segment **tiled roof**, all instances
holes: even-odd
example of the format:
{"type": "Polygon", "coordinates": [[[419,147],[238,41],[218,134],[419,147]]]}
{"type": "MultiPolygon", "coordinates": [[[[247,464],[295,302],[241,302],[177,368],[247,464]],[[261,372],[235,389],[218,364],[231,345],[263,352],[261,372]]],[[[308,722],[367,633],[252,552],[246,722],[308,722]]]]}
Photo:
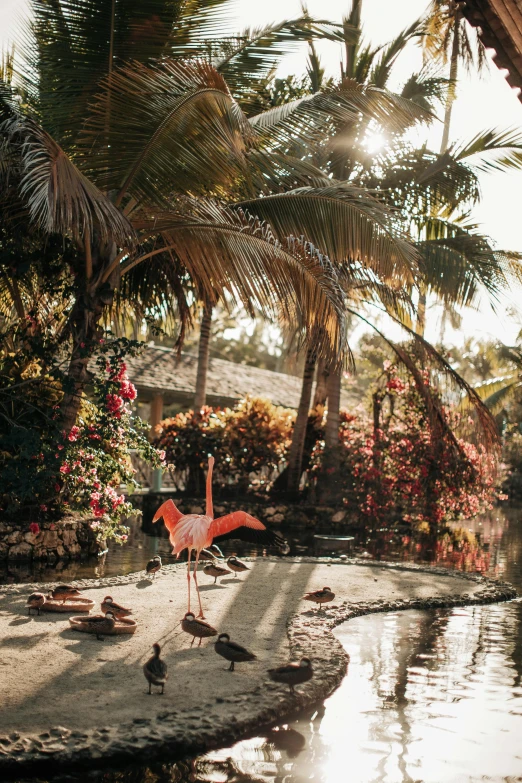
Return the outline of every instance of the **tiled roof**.
{"type": "MultiPolygon", "coordinates": [[[[248,394],[269,399],[275,404],[287,407],[297,408],[301,389],[301,378],[219,359],[210,358],[207,382],[207,401],[209,405],[230,405],[248,394]]],[[[150,400],[154,394],[163,393],[165,405],[177,403],[186,407],[192,405],[195,389],[197,357],[183,352],[178,360],[177,351],[158,346],[150,345],[139,356],[126,359],[129,377],[136,386],[141,401],[150,400]]]]}
{"type": "MultiPolygon", "coordinates": [[[[509,70],[506,79],[512,87],[522,88],[522,0],[469,0],[461,5],[461,9],[468,22],[479,29],[479,35],[485,46],[495,50],[493,57],[497,67],[509,70]]],[[[522,100],[522,91],[518,98],[522,100]]]]}

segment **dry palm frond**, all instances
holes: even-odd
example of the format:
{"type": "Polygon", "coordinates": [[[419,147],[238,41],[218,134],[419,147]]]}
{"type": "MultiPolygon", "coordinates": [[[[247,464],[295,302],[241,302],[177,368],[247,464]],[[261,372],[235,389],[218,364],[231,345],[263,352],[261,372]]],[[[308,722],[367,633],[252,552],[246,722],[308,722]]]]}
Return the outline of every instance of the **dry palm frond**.
{"type": "Polygon", "coordinates": [[[274,318],[280,317],[297,325],[303,335],[304,342],[311,341],[314,333],[320,332],[318,351],[328,354],[336,363],[344,345],[344,298],[330,262],[309,244],[292,237],[279,241],[268,226],[241,210],[230,210],[212,202],[185,202],[185,211],[164,213],[134,221],[142,236],[150,236],[151,250],[129,259],[122,264],[122,275],[149,258],[171,251],[183,266],[194,283],[200,300],[213,302],[226,291],[234,301],[240,300],[253,316],[258,309],[274,318]]]}
{"type": "Polygon", "coordinates": [[[81,168],[104,190],[116,192],[116,205],[130,197],[135,201],[165,206],[171,192],[195,194],[210,193],[228,186],[243,174],[245,167],[244,150],[253,134],[240,108],[233,99],[223,78],[206,62],[177,62],[173,60],[164,60],[157,64],[149,65],[133,62],[115,70],[101,83],[101,90],[86,122],[80,142],[81,168]]]}
{"type": "Polygon", "coordinates": [[[56,233],[73,237],[81,242],[87,237],[93,238],[95,230],[104,243],[113,242],[120,246],[130,246],[133,242],[133,231],[128,221],[110,201],[85,175],[80,172],[56,142],[32,119],[10,111],[0,124],[0,131],[10,149],[11,155],[9,178],[14,183],[34,225],[47,233],[56,233]]]}

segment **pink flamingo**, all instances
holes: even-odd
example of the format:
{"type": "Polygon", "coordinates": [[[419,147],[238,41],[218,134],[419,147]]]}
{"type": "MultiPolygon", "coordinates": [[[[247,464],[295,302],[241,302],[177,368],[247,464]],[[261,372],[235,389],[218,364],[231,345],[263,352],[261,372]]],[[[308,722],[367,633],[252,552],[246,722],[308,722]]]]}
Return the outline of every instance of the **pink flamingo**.
{"type": "Polygon", "coordinates": [[[214,541],[235,538],[267,545],[284,545],[284,541],[278,534],[268,530],[262,522],[243,511],[236,511],[216,519],[213,516],[212,487],[212,474],[214,463],[214,457],[209,457],[206,487],[206,514],[182,514],[170,498],[158,508],[153,518],[153,524],[162,518],[169,532],[169,538],[173,548],[173,554],[179,555],[184,549],[188,550],[187,578],[188,586],[188,612],[190,612],[190,570],[192,549],[196,552],[193,576],[198,597],[200,613],[197,617],[204,618],[197,578],[197,567],[201,551],[210,547],[214,541]]]}

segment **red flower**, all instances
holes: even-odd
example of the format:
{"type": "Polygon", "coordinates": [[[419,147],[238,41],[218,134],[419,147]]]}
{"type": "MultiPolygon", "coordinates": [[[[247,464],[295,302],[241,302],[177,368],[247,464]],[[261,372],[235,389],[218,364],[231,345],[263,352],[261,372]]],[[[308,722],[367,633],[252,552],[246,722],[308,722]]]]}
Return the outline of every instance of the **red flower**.
{"type": "Polygon", "coordinates": [[[113,394],[106,394],[106,401],[107,407],[110,413],[117,414],[121,412],[121,409],[124,405],[124,400],[120,396],[113,394]]]}
{"type": "Polygon", "coordinates": [[[137,391],[134,385],[130,381],[126,380],[122,380],[120,387],[120,395],[125,399],[131,400],[135,400],[137,396],[137,391]]]}
{"type": "Polygon", "coordinates": [[[38,524],[39,523],[34,522],[29,525],[29,529],[32,534],[36,535],[40,532],[40,528],[38,524]]]}
{"type": "Polygon", "coordinates": [[[68,441],[73,442],[77,440],[80,433],[80,429],[78,426],[74,425],[71,429],[68,436],[68,441]]]}

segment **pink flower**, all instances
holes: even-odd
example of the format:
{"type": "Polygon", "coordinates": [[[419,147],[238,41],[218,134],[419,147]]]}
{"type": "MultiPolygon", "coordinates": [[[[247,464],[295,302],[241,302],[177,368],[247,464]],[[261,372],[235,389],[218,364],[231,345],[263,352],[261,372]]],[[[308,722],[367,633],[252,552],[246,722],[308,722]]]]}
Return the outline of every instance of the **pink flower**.
{"type": "Polygon", "coordinates": [[[68,441],[73,442],[77,440],[80,433],[80,429],[78,426],[74,425],[71,429],[68,436],[68,441]]]}
{"type": "Polygon", "coordinates": [[[40,532],[40,528],[38,524],[39,523],[34,522],[29,525],[29,529],[32,534],[36,535],[40,532]]]}
{"type": "Polygon", "coordinates": [[[122,380],[120,387],[120,395],[125,399],[131,400],[135,400],[137,396],[137,391],[134,385],[130,381],[126,380],[122,380]]]}
{"type": "Polygon", "coordinates": [[[40,504],[40,510],[44,512],[46,512],[48,509],[47,505],[43,504],[40,504]]]}
{"type": "Polygon", "coordinates": [[[56,526],[53,522],[52,525],[51,523],[49,527],[51,531],[56,529],[56,526]]]}
{"type": "Polygon", "coordinates": [[[120,413],[121,409],[124,405],[124,400],[120,396],[113,394],[106,394],[106,401],[107,407],[110,413],[116,414],[120,413]]]}
{"type": "Polygon", "coordinates": [[[124,534],[122,535],[121,536],[121,540],[124,541],[128,540],[128,535],[124,534]]]}
{"type": "Polygon", "coordinates": [[[64,464],[59,469],[62,474],[69,474],[71,471],[70,466],[66,464],[64,464]]]}

